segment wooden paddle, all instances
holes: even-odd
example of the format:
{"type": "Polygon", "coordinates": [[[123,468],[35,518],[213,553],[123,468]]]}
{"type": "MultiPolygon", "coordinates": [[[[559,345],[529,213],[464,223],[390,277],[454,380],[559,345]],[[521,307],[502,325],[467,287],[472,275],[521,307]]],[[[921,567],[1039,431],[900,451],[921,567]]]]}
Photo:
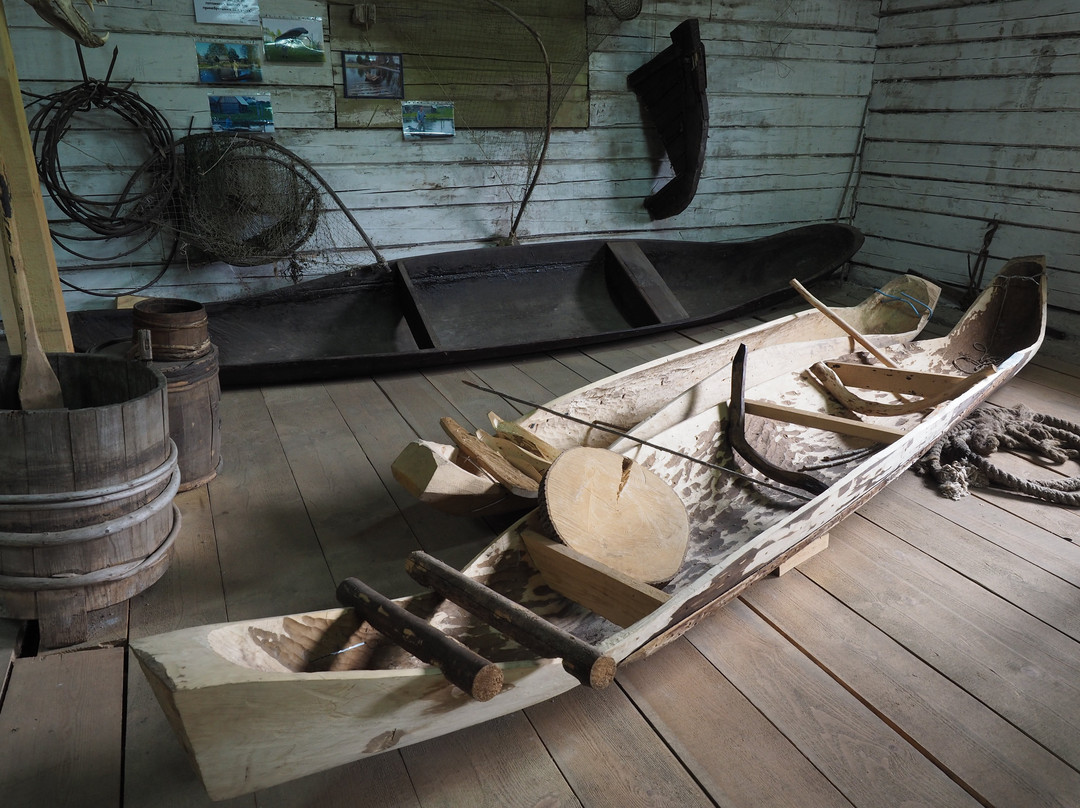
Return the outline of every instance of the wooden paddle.
{"type": "Polygon", "coordinates": [[[22,351],[18,392],[22,409],[59,409],[64,407],[62,392],[56,376],[41,345],[33,315],[16,226],[13,218],[10,187],[4,165],[0,160],[0,208],[2,208],[4,237],[9,258],[8,275],[14,279],[13,292],[21,323],[22,351]]]}
{"type": "Polygon", "coordinates": [[[838,326],[854,340],[887,367],[895,369],[899,367],[895,362],[886,356],[879,350],[860,332],[840,315],[810,293],[797,279],[792,278],[790,284],[806,301],[838,326]]]}

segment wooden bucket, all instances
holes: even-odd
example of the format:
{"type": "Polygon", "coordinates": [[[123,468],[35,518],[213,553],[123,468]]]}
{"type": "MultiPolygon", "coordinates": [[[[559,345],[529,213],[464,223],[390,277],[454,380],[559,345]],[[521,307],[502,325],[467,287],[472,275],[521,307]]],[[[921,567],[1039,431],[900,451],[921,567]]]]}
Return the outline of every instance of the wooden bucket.
{"type": "Polygon", "coordinates": [[[207,315],[204,306],[196,301],[174,298],[149,298],[138,302],[132,308],[133,326],[133,340],[137,342],[139,330],[149,330],[154,361],[191,359],[208,353],[210,346],[207,315]]]}
{"type": "Polygon", "coordinates": [[[48,358],[59,379],[66,409],[18,410],[19,357],[0,357],[0,616],[39,620],[43,646],[56,647],[84,641],[87,633],[86,613],[125,601],[155,582],[166,571],[181,519],[172,501],[180,482],[176,448],[169,435],[166,381],[160,372],[138,362],[100,355],[54,354],[48,358]]]}

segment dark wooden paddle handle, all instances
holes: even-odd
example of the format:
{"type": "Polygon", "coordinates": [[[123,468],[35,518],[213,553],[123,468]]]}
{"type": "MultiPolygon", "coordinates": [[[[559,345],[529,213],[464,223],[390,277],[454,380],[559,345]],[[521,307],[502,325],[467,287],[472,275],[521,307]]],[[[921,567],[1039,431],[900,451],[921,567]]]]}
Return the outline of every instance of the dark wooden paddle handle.
{"type": "Polygon", "coordinates": [[[479,701],[487,701],[499,693],[503,684],[503,675],[500,668],[432,625],[401,607],[356,578],[347,578],[338,585],[337,594],[339,602],[354,609],[377,630],[414,656],[427,663],[438,665],[446,679],[479,701]]]}
{"type": "Polygon", "coordinates": [[[411,553],[406,563],[407,573],[421,584],[435,590],[444,597],[482,619],[501,632],[527,648],[546,657],[562,657],[564,669],[587,686],[600,689],[609,685],[615,676],[616,666],[614,659],[593,646],[560,629],[523,606],[465,575],[424,552],[416,551],[411,553]]]}

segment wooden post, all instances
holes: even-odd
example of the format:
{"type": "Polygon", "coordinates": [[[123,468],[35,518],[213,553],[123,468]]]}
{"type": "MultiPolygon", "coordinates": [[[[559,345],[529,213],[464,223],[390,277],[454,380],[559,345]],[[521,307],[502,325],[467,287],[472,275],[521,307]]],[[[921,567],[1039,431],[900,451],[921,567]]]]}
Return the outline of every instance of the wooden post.
{"type": "Polygon", "coordinates": [[[614,678],[616,667],[614,659],[593,646],[564,631],[520,604],[500,594],[425,553],[415,550],[406,561],[406,572],[418,582],[463,608],[530,650],[548,657],[562,657],[564,669],[585,685],[597,689],[607,687],[614,678]]]}
{"type": "Polygon", "coordinates": [[[446,679],[479,701],[490,700],[502,690],[503,676],[500,668],[477,654],[466,646],[377,592],[356,578],[347,578],[338,585],[337,598],[344,605],[353,607],[363,619],[402,648],[423,661],[438,666],[446,679]]]}
{"type": "MultiPolygon", "coordinates": [[[[12,193],[13,218],[19,227],[22,253],[30,295],[29,304],[32,308],[42,346],[48,352],[71,352],[73,348],[66,312],[61,294],[59,278],[24,109],[3,4],[0,2],[0,143],[12,193]]],[[[0,254],[5,270],[0,276],[0,317],[3,321],[9,347],[13,354],[21,354],[22,348],[15,303],[8,248],[0,243],[0,254]]]]}

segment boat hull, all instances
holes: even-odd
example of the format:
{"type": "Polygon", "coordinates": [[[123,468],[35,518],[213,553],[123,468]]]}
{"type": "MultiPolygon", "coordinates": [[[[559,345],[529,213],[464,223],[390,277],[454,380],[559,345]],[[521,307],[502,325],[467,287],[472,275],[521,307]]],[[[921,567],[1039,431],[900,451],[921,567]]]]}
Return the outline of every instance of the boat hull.
{"type": "MultiPolygon", "coordinates": [[[[409,258],[390,267],[365,267],[254,296],[205,305],[211,340],[219,350],[219,378],[224,387],[349,377],[567,348],[732,318],[792,296],[791,278],[813,284],[844,264],[861,246],[863,235],[842,223],[804,226],[753,241],[718,243],[652,240],[588,240],[477,249],[409,258]]],[[[132,338],[131,312],[96,310],[69,314],[75,350],[88,351],[105,343],[132,338]]]]}
{"type": "MultiPolygon", "coordinates": [[[[895,344],[883,352],[904,369],[964,379],[975,369],[959,372],[962,365],[995,361],[994,371],[928,411],[860,420],[895,436],[883,448],[865,438],[790,421],[759,418],[747,422],[747,436],[774,460],[798,467],[828,457],[838,461],[814,470],[828,486],[815,496],[763,487],[750,481],[756,473],[732,455],[726,442],[727,398],[660,432],[654,442],[682,454],[640,444],[624,453],[667,481],[687,507],[691,543],[680,571],[663,588],[670,597],[653,611],[622,629],[552,591],[524,548],[529,515],[512,525],[464,569],[464,574],[521,604],[624,664],[662,647],[843,520],[914,463],[940,437],[1025,366],[1039,349],[1045,328],[1046,296],[1044,261],[1025,259],[1011,262],[947,337],[895,344]],[[743,476],[725,474],[682,455],[719,462],[743,476]]],[[[359,617],[347,610],[195,628],[133,641],[132,647],[194,761],[211,797],[233,796],[469,726],[527,707],[578,685],[554,659],[539,659],[451,604],[404,599],[401,603],[501,667],[509,687],[489,702],[472,701],[431,667],[405,656],[390,656],[362,670],[303,672],[306,661],[343,646],[340,640],[357,636],[359,617]],[[329,626],[341,620],[350,621],[333,641],[329,626]]],[[[838,405],[801,371],[777,375],[747,389],[748,397],[784,408],[826,415],[838,405]]],[[[853,353],[842,358],[867,364],[865,354],[853,353]]]]}

